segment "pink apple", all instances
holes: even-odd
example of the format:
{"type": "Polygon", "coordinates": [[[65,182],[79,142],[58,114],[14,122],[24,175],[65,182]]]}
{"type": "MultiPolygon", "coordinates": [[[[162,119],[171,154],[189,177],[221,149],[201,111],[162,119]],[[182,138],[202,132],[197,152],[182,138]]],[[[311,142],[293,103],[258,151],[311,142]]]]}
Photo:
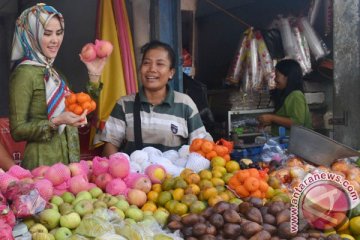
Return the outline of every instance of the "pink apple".
{"type": "Polygon", "coordinates": [[[127,194],[127,199],[129,203],[129,204],[138,206],[139,207],[143,206],[147,200],[147,196],[146,195],[143,191],[136,189],[130,189],[127,194]]]}
{"type": "Polygon", "coordinates": [[[26,178],[31,178],[32,176],[31,172],[28,170],[23,168],[18,165],[14,165],[10,167],[10,169],[6,172],[10,175],[19,179],[26,178]]]}
{"type": "Polygon", "coordinates": [[[71,177],[71,173],[69,168],[65,165],[62,163],[57,163],[53,165],[52,165],[46,172],[44,177],[52,182],[54,186],[60,185],[61,184],[66,181],[71,177]]]}
{"type": "Polygon", "coordinates": [[[124,180],[128,188],[137,189],[138,189],[146,193],[148,193],[151,189],[152,184],[151,181],[148,176],[144,174],[134,173],[130,173],[124,180]]]}
{"type": "Polygon", "coordinates": [[[90,62],[94,60],[95,59],[97,54],[96,52],[95,45],[92,43],[88,43],[83,46],[83,47],[80,54],[81,59],[86,62],[90,62]]]}
{"type": "Polygon", "coordinates": [[[31,172],[34,178],[35,177],[44,177],[44,176],[46,172],[50,167],[51,166],[40,166],[36,168],[31,171],[31,172]]]}
{"type": "Polygon", "coordinates": [[[113,46],[111,42],[104,40],[97,40],[96,38],[95,43],[95,45],[96,55],[100,58],[106,57],[110,55],[113,49],[113,46]]]}
{"type": "Polygon", "coordinates": [[[96,177],[95,184],[103,190],[107,189],[106,188],[106,184],[114,178],[108,173],[103,173],[101,174],[96,177]]]}
{"type": "Polygon", "coordinates": [[[151,165],[146,168],[145,170],[145,174],[149,176],[150,179],[153,184],[160,183],[166,178],[166,170],[161,165],[155,164],[156,165],[151,165]]]}
{"type": "Polygon", "coordinates": [[[82,175],[87,176],[87,175],[89,171],[89,167],[86,162],[74,162],[69,164],[69,168],[72,176],[82,175]]]}
{"type": "Polygon", "coordinates": [[[118,154],[114,154],[110,156],[109,157],[109,173],[115,178],[123,178],[127,176],[129,174],[130,170],[130,166],[129,159],[127,156],[128,155],[118,154]]]}
{"type": "Polygon", "coordinates": [[[73,177],[68,180],[69,190],[71,192],[74,194],[76,194],[82,191],[87,191],[89,188],[89,183],[86,175],[78,175],[73,177]]]}
{"type": "Polygon", "coordinates": [[[107,173],[108,171],[109,166],[108,159],[104,157],[104,158],[96,156],[97,157],[94,157],[92,166],[93,172],[93,174],[97,176],[103,173],[107,173]]]}
{"type": "Polygon", "coordinates": [[[35,187],[38,191],[40,194],[40,195],[44,200],[49,201],[53,195],[53,185],[49,180],[45,179],[40,179],[35,182],[35,187]]]}
{"type": "Polygon", "coordinates": [[[2,193],[6,193],[5,192],[9,184],[13,182],[18,182],[19,180],[19,179],[10,175],[6,173],[0,173],[0,189],[2,193]]]}
{"type": "Polygon", "coordinates": [[[122,179],[118,178],[114,178],[116,179],[113,179],[106,184],[106,192],[112,195],[124,195],[126,192],[127,187],[125,183],[122,179]]]}

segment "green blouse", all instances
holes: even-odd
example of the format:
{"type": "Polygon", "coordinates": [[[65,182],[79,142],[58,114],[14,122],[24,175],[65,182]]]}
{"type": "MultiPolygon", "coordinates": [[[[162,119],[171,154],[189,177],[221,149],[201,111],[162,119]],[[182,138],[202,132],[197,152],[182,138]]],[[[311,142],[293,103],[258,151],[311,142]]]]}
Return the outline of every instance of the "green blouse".
{"type": "MultiPolygon", "coordinates": [[[[289,118],[293,121],[293,124],[300,125],[311,129],[312,127],[312,122],[311,117],[307,103],[304,95],[301,91],[297,90],[292,92],[286,97],[286,98],[283,104],[280,109],[276,112],[276,115],[289,118]]],[[[272,134],[273,136],[277,136],[279,135],[278,131],[279,125],[273,123],[272,128],[272,134]]],[[[289,129],[286,129],[286,135],[289,135],[289,129]]]]}
{"type": "MultiPolygon", "coordinates": [[[[47,111],[45,87],[44,80],[44,67],[33,66],[29,65],[21,65],[15,69],[10,78],[10,128],[11,134],[15,141],[27,141],[23,159],[21,165],[27,169],[33,169],[41,165],[51,165],[60,162],[67,164],[71,162],[76,162],[80,160],[80,147],[77,127],[66,126],[64,131],[60,134],[50,126],[47,116],[47,111]]],[[[86,87],[89,89],[96,89],[100,85],[94,82],[91,87],[86,87]]]]}

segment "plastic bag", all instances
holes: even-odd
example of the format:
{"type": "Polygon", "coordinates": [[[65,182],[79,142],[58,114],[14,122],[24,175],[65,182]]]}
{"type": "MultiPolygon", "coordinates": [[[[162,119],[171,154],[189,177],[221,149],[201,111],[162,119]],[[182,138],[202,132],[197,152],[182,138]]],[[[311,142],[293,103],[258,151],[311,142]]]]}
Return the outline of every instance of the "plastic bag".
{"type": "Polygon", "coordinates": [[[21,182],[17,182],[19,183],[9,185],[4,195],[7,199],[11,201],[10,209],[12,210],[17,218],[23,218],[31,216],[40,212],[44,210],[46,205],[46,202],[40,195],[34,184],[32,184],[21,182]]]}
{"type": "Polygon", "coordinates": [[[287,157],[284,151],[281,146],[274,138],[270,138],[265,144],[263,147],[262,153],[261,154],[261,158],[263,162],[270,162],[273,160],[280,162],[285,159],[287,159],[287,157]]]}
{"type": "Polygon", "coordinates": [[[275,69],[270,55],[267,47],[260,31],[256,31],[255,33],[255,37],[257,45],[258,54],[261,66],[263,77],[265,81],[265,85],[268,85],[269,89],[271,89],[275,88],[275,80],[274,82],[275,76],[275,69]]]}
{"type": "Polygon", "coordinates": [[[289,57],[293,57],[296,56],[296,50],[295,52],[296,46],[295,40],[291,30],[290,23],[288,18],[284,18],[280,17],[279,22],[279,30],[281,34],[283,47],[284,49],[285,55],[289,57]]]}

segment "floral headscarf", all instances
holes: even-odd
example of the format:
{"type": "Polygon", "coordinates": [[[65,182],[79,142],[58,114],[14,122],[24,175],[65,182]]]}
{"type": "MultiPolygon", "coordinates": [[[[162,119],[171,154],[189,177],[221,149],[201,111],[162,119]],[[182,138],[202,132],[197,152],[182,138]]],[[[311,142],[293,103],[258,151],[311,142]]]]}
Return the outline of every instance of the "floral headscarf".
{"type": "MultiPolygon", "coordinates": [[[[50,119],[57,116],[65,110],[65,96],[69,90],[64,81],[52,66],[54,59],[48,59],[43,53],[41,46],[41,40],[44,34],[45,25],[55,16],[59,19],[61,27],[64,29],[64,20],[62,14],[52,7],[41,3],[25,10],[16,21],[11,60],[16,61],[18,65],[25,64],[45,67],[44,74],[44,82],[45,82],[48,119],[50,119]]],[[[65,125],[59,127],[59,132],[63,132],[65,125]]]]}

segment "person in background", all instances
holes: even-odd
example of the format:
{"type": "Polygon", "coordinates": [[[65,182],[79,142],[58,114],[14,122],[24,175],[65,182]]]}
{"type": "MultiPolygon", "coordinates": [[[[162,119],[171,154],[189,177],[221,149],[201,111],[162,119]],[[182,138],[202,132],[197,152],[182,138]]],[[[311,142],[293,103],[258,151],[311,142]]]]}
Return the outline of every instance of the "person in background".
{"type": "Polygon", "coordinates": [[[130,154],[133,150],[139,150],[143,147],[151,146],[163,151],[172,149],[176,150],[185,144],[190,144],[193,139],[198,138],[206,138],[212,141],[212,138],[205,128],[202,122],[197,108],[195,104],[188,95],[173,90],[168,83],[175,74],[176,54],[168,44],[155,40],[148,43],[143,47],[143,55],[140,68],[140,75],[142,86],[138,93],[122,97],[116,104],[113,109],[102,133],[101,140],[106,142],[103,149],[104,156],[108,156],[119,151],[119,148],[123,151],[130,154]],[[136,101],[137,95],[141,122],[134,124],[134,120],[136,101]],[[138,145],[138,140],[135,141],[135,137],[134,128],[141,128],[141,140],[143,144],[138,145]]]}
{"type": "Polygon", "coordinates": [[[295,124],[304,126],[311,129],[312,125],[311,116],[309,110],[303,91],[303,76],[301,67],[297,61],[290,59],[286,59],[277,63],[275,70],[275,76],[276,88],[272,95],[275,105],[275,112],[272,114],[262,114],[257,118],[261,126],[266,126],[271,125],[272,130],[271,131],[273,136],[279,135],[279,127],[282,126],[286,128],[286,135],[289,135],[289,128],[295,124]]]}
{"type": "Polygon", "coordinates": [[[11,166],[15,165],[15,163],[13,159],[8,152],[4,146],[0,142],[0,169],[3,169],[5,171],[9,170],[11,166]]]}
{"type": "MultiPolygon", "coordinates": [[[[66,164],[80,160],[80,153],[78,127],[86,123],[86,111],[81,116],[65,110],[65,96],[71,92],[66,83],[64,76],[59,74],[57,70],[52,66],[62,43],[64,35],[64,20],[62,14],[52,7],[44,4],[38,4],[23,11],[16,22],[11,59],[14,63],[14,69],[10,78],[10,132],[15,141],[27,141],[22,166],[28,169],[32,169],[42,165],[51,165],[58,162],[66,164]]],[[[84,62],[89,73],[90,82],[87,87],[90,93],[96,94],[101,86],[99,79],[106,62],[106,57],[89,62],[84,62]]]]}

